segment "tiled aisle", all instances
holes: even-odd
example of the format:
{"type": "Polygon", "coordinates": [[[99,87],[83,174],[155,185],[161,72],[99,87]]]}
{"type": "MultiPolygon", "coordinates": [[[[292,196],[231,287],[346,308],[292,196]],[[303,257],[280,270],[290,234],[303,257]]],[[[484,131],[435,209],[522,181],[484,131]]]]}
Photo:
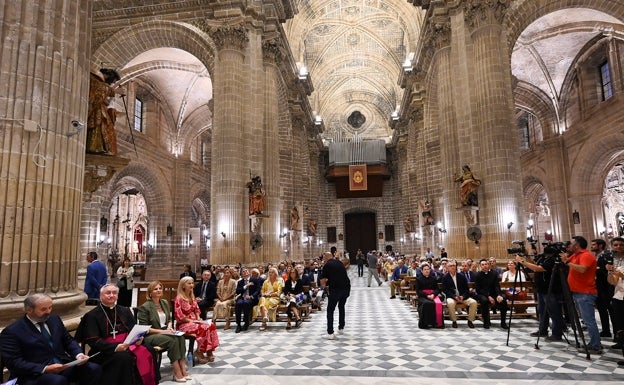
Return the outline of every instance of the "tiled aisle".
{"type": "MultiPolygon", "coordinates": [[[[468,329],[465,321],[459,321],[459,329],[451,329],[449,321],[445,330],[421,330],[417,328],[417,316],[405,301],[389,298],[389,288],[385,282],[382,287],[366,288],[366,276],[359,279],[353,266],[350,271],[353,289],[347,305],[347,321],[346,334],[333,342],[324,339],[326,324],[325,311],[314,313],[310,322],[305,322],[300,329],[286,331],[283,323],[270,324],[266,332],[258,332],[259,323],[253,324],[248,332],[234,334],[234,328],[225,332],[218,323],[221,345],[215,353],[216,359],[214,363],[194,367],[190,372],[194,379],[186,384],[385,384],[518,384],[593,384],[624,381],[624,367],[617,367],[617,361],[622,358],[622,351],[606,349],[603,356],[592,356],[590,361],[572,347],[562,343],[541,342],[539,351],[535,349],[536,339],[528,335],[536,329],[536,320],[513,320],[508,347],[506,343],[507,332],[499,328],[495,321],[491,330],[483,330],[481,322],[475,321],[476,329],[468,329]]],[[[169,363],[163,363],[163,384],[172,384],[169,363]]],[[[603,345],[609,346],[614,343],[610,340],[603,340],[603,345]]]]}

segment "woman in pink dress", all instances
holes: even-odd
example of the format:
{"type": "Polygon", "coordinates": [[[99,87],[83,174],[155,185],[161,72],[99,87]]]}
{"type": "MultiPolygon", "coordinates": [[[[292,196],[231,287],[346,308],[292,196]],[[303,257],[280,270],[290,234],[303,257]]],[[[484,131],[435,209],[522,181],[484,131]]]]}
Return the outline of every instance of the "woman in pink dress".
{"type": "Polygon", "coordinates": [[[200,320],[200,310],[198,306],[193,292],[194,282],[193,278],[188,276],[180,279],[174,304],[175,308],[176,328],[188,334],[196,336],[197,348],[194,353],[194,358],[201,364],[214,361],[213,350],[219,346],[219,340],[214,323],[200,320]]]}

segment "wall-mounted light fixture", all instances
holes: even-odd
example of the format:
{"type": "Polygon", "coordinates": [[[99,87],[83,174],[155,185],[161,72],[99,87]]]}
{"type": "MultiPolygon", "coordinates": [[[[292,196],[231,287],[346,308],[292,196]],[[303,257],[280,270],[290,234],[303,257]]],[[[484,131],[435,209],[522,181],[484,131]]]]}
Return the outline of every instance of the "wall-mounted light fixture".
{"type": "Polygon", "coordinates": [[[97,247],[104,246],[109,247],[112,241],[112,238],[107,238],[106,235],[102,234],[101,233],[99,240],[96,245],[97,247]]]}
{"type": "Polygon", "coordinates": [[[173,229],[171,224],[168,224],[166,228],[166,235],[169,237],[173,235],[173,229]]]}
{"type": "Polygon", "coordinates": [[[226,238],[226,233],[222,231],[221,233],[220,231],[221,236],[224,238],[226,238]]]}
{"type": "Polygon", "coordinates": [[[279,236],[280,240],[281,239],[285,237],[289,234],[287,228],[284,228],[279,236]]]}
{"type": "Polygon", "coordinates": [[[511,222],[508,222],[506,226],[509,231],[511,228],[514,224],[514,223],[510,221],[511,222]]]}
{"type": "Polygon", "coordinates": [[[192,235],[189,234],[188,238],[188,242],[189,246],[192,246],[194,244],[194,240],[192,239],[192,235]]]}
{"type": "Polygon", "coordinates": [[[447,231],[443,226],[441,222],[438,222],[437,224],[437,228],[440,233],[446,233],[447,231]]]}
{"type": "Polygon", "coordinates": [[[531,219],[529,219],[528,224],[526,229],[528,230],[532,230],[534,225],[534,221],[531,219]]]}

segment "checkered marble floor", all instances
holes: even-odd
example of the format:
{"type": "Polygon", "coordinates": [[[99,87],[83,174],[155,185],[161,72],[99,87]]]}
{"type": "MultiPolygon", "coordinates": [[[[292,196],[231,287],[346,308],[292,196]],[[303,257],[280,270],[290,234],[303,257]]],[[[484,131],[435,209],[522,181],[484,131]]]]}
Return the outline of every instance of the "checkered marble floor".
{"type": "MultiPolygon", "coordinates": [[[[235,334],[233,328],[225,332],[218,323],[221,345],[215,352],[216,362],[194,367],[190,372],[194,379],[188,383],[233,384],[290,384],[296,382],[308,384],[429,384],[433,382],[437,384],[551,384],[564,382],[568,384],[593,384],[624,381],[624,367],[618,367],[617,361],[623,358],[621,350],[606,349],[603,356],[592,356],[590,360],[574,349],[574,336],[570,334],[571,344],[540,341],[539,350],[535,348],[536,338],[530,337],[529,333],[537,330],[537,321],[529,319],[514,319],[507,344],[508,332],[499,328],[495,318],[491,330],[483,329],[480,321],[475,322],[476,329],[469,329],[465,321],[459,320],[459,328],[452,329],[448,320],[446,329],[422,330],[417,328],[417,314],[406,301],[390,298],[388,283],[368,288],[366,275],[358,278],[356,267],[349,270],[353,290],[347,304],[347,321],[344,335],[335,340],[325,340],[326,323],[325,310],[313,314],[299,329],[285,330],[285,323],[270,323],[267,331],[259,332],[259,323],[253,324],[247,332],[235,334]]],[[[164,362],[161,372],[163,376],[162,384],[172,384],[170,364],[164,362]]],[[[602,341],[605,348],[613,344],[610,339],[602,341]]],[[[335,319],[337,329],[337,309],[335,319]]]]}

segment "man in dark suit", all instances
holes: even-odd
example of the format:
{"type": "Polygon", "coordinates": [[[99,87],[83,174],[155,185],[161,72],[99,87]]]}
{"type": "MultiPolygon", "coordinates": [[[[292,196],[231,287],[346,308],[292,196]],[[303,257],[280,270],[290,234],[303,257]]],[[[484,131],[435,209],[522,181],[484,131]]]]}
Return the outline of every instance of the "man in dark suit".
{"type": "Polygon", "coordinates": [[[481,259],[480,262],[481,271],[477,275],[475,282],[476,299],[480,304],[482,317],[484,324],[484,328],[489,329],[491,325],[490,318],[490,307],[499,309],[501,313],[501,328],[508,329],[506,321],[506,316],[508,308],[506,298],[500,287],[499,281],[499,277],[496,271],[491,270],[491,264],[485,259],[481,259]]]}
{"type": "Polygon", "coordinates": [[[243,268],[241,275],[241,279],[238,281],[236,290],[237,298],[235,302],[235,317],[237,326],[236,327],[235,333],[248,330],[251,312],[254,306],[258,304],[259,300],[260,290],[262,285],[262,281],[259,277],[259,271],[253,268],[255,277],[251,277],[248,269],[243,268]]]}
{"type": "Polygon", "coordinates": [[[206,314],[208,309],[214,306],[215,300],[217,298],[216,287],[215,283],[211,279],[212,274],[211,274],[210,270],[204,270],[202,273],[202,281],[194,286],[194,294],[198,302],[198,305],[200,309],[200,317],[206,321],[206,314]]]}
{"type": "Polygon", "coordinates": [[[470,297],[470,294],[467,280],[465,276],[457,273],[457,262],[454,260],[449,260],[447,264],[448,273],[441,278],[442,289],[446,297],[447,305],[449,316],[452,322],[452,327],[457,329],[457,315],[455,309],[457,303],[464,303],[469,308],[468,323],[468,327],[473,328],[478,304],[476,300],[470,297]]]}
{"type": "Polygon", "coordinates": [[[103,263],[98,260],[98,254],[95,252],[89,252],[86,256],[88,264],[85,280],[84,291],[87,295],[89,300],[95,300],[96,304],[99,299],[99,292],[101,287],[107,283],[108,277],[106,267],[103,263]]]}
{"type": "Polygon", "coordinates": [[[181,273],[179,278],[181,279],[187,276],[188,276],[192,277],[194,281],[196,280],[196,276],[195,272],[192,271],[192,268],[190,264],[186,264],[185,263],[183,272],[181,273]]]}
{"type": "Polygon", "coordinates": [[[0,334],[0,349],[3,361],[9,369],[12,378],[18,378],[19,385],[65,385],[72,381],[77,381],[81,385],[96,385],[100,380],[102,370],[100,365],[86,361],[89,357],[84,354],[78,343],[69,334],[59,316],[51,313],[52,307],[52,300],[49,296],[42,294],[35,294],[26,298],[24,302],[25,316],[6,327],[0,334]],[[74,367],[66,367],[64,364],[76,360],[86,360],[74,367]]]}

